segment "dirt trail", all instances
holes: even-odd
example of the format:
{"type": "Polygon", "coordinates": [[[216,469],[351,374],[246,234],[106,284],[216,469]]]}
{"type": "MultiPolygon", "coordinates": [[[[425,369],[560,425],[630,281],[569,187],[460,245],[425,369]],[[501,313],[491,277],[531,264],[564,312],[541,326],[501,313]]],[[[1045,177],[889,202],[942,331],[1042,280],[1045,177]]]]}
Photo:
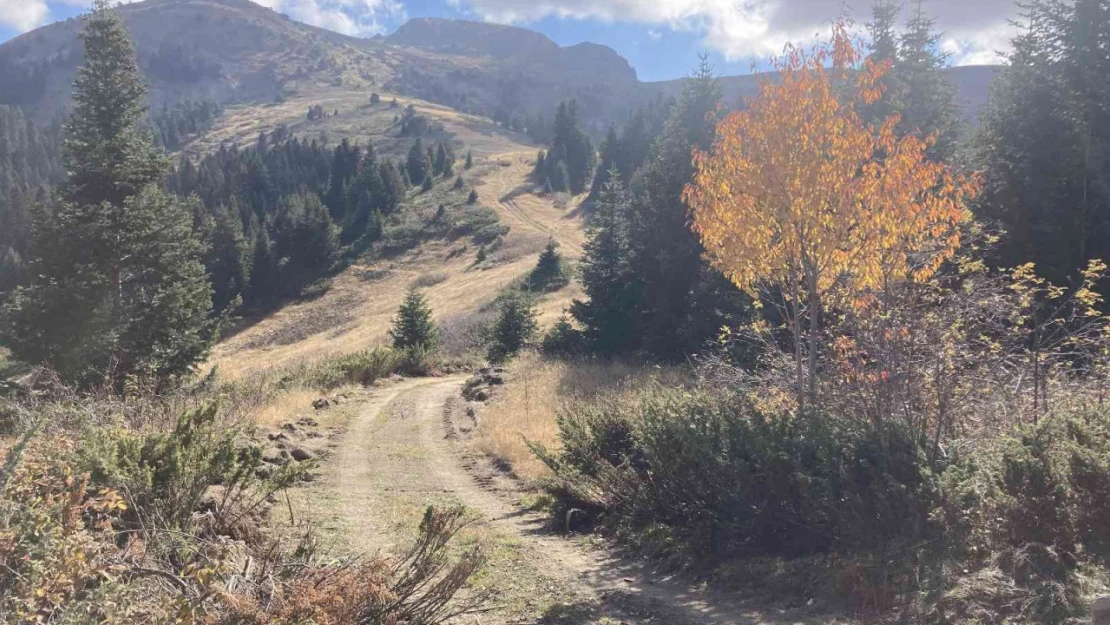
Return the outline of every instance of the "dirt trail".
{"type": "Polygon", "coordinates": [[[482,625],[520,623],[577,625],[613,623],[687,625],[747,624],[779,622],[726,601],[707,601],[702,592],[672,578],[662,577],[581,540],[548,533],[542,516],[522,511],[512,500],[512,491],[497,488],[497,478],[482,470],[480,463],[457,439],[457,428],[469,425],[460,393],[461,377],[409,381],[369,392],[344,435],[337,439],[333,457],[325,463],[322,478],[296,494],[298,517],[308,518],[341,546],[339,550],[356,553],[387,551],[407,541],[425,506],[464,504],[478,519],[463,539],[464,544],[478,544],[490,560],[477,584],[494,590],[496,610],[480,615],[482,625]]]}

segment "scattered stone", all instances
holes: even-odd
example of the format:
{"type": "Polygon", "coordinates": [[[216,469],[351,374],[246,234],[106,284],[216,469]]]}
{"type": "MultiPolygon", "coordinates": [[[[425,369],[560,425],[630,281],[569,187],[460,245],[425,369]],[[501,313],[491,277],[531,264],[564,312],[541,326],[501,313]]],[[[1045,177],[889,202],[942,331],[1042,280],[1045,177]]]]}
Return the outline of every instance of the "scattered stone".
{"type": "Polygon", "coordinates": [[[317,431],[311,431],[306,435],[310,438],[321,438],[325,435],[317,431]]]}
{"type": "Polygon", "coordinates": [[[291,455],[293,459],[299,462],[306,461],[314,457],[309,451],[302,448],[296,448],[292,450],[291,455]]]}
{"type": "Polygon", "coordinates": [[[328,399],[324,398],[320,398],[313,402],[313,408],[317,410],[321,410],[329,408],[331,404],[328,399]]]}
{"type": "Polygon", "coordinates": [[[307,417],[299,419],[296,423],[301,426],[306,427],[312,427],[314,428],[319,426],[318,422],[314,419],[307,417]]]}
{"type": "Polygon", "coordinates": [[[281,426],[281,429],[294,433],[297,432],[297,427],[292,423],[286,423],[281,426]]]}
{"type": "Polygon", "coordinates": [[[280,431],[276,433],[272,433],[268,434],[268,439],[271,441],[281,441],[288,440],[288,436],[280,431]]]}
{"type": "Polygon", "coordinates": [[[485,402],[490,399],[490,393],[488,389],[478,389],[473,395],[474,401],[485,402]]]}
{"type": "Polygon", "coordinates": [[[503,385],[505,381],[504,377],[500,375],[492,375],[487,378],[488,383],[492,386],[496,386],[503,385]]]}

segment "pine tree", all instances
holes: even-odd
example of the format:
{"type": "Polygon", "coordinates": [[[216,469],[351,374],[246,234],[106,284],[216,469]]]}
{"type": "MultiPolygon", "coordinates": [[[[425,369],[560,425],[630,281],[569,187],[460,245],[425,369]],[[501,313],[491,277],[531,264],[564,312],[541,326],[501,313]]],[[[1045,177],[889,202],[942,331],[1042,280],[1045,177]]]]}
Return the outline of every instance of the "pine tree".
{"type": "Polygon", "coordinates": [[[554,171],[560,162],[567,170],[565,190],[577,195],[589,188],[597,163],[597,156],[589,137],[578,128],[578,117],[577,102],[572,100],[568,103],[562,101],[557,108],[554,126],[554,136],[545,164],[548,173],[556,187],[556,191],[560,190],[554,171]],[[554,162],[551,160],[554,152],[554,162]]]}
{"type": "Polygon", "coordinates": [[[468,149],[465,161],[464,168],[466,170],[470,170],[473,166],[472,153],[468,149]]]}
{"type": "Polygon", "coordinates": [[[252,248],[251,271],[248,283],[248,293],[250,301],[257,303],[265,303],[273,299],[277,293],[277,259],[274,253],[273,245],[264,225],[259,225],[256,229],[252,248]]]}
{"type": "Polygon", "coordinates": [[[393,327],[390,332],[394,347],[400,349],[421,348],[430,351],[439,345],[439,331],[432,319],[432,312],[426,300],[417,288],[410,288],[394,320],[393,327]]]}
{"type": "Polygon", "coordinates": [[[925,136],[936,135],[936,143],[928,149],[931,160],[946,162],[954,159],[964,131],[964,120],[961,113],[956,90],[945,73],[947,57],[937,52],[940,35],[935,28],[935,20],[925,15],[924,0],[916,0],[915,10],[901,39],[897,60],[894,67],[894,92],[891,96],[892,104],[901,115],[900,134],[918,132],[925,136]]]}
{"type": "Polygon", "coordinates": [[[569,280],[564,270],[562,256],[558,250],[558,243],[551,238],[538,258],[537,264],[529,276],[528,285],[531,290],[540,291],[556,290],[568,284],[569,280]]]}
{"type": "Polygon", "coordinates": [[[610,180],[603,188],[596,202],[595,209],[587,225],[587,240],[579,267],[582,283],[588,299],[572,303],[571,314],[582,324],[592,350],[607,355],[627,353],[637,346],[639,285],[630,263],[632,255],[630,227],[631,199],[618,176],[610,176],[610,180]]]}
{"type": "Polygon", "coordinates": [[[205,265],[213,283],[213,308],[217,311],[223,311],[232,305],[244,292],[248,286],[250,275],[251,251],[244,236],[241,219],[237,207],[219,206],[214,212],[214,222],[208,251],[205,257],[205,265]]]}
{"type": "Polygon", "coordinates": [[[445,144],[441,142],[438,146],[434,164],[434,171],[436,176],[446,176],[449,169],[448,156],[445,144]]]}
{"type": "Polygon", "coordinates": [[[434,187],[434,180],[433,176],[426,176],[422,185],[422,191],[426,192],[431,191],[434,187]]]}
{"type": "Polygon", "coordinates": [[[380,177],[382,184],[381,197],[376,206],[385,214],[392,214],[398,210],[405,196],[408,185],[404,178],[406,168],[397,166],[392,160],[385,159],[380,165],[380,177]]]}
{"type": "Polygon", "coordinates": [[[533,181],[539,184],[548,178],[546,162],[546,155],[544,150],[540,150],[537,155],[535,165],[531,175],[533,181]]]}
{"type": "Polygon", "coordinates": [[[877,0],[872,9],[872,21],[866,25],[871,39],[871,58],[877,61],[887,61],[893,63],[897,58],[899,51],[897,26],[901,8],[901,4],[895,0],[877,0]]]}
{"type": "Polygon", "coordinates": [[[330,269],[339,250],[339,233],[326,208],[316,194],[301,193],[288,196],[281,201],[275,221],[274,236],[277,257],[281,259],[281,279],[285,288],[293,288],[330,269]]]}
{"type": "Polygon", "coordinates": [[[204,247],[193,235],[193,206],[183,204],[159,189],[168,165],[144,126],[146,92],[133,46],[119,17],[106,0],[96,0],[82,35],[87,58],[74,81],[74,109],[64,128],[64,158],[69,176],[61,188],[63,202],[36,232],[32,265],[36,280],[27,289],[16,292],[5,304],[3,337],[20,359],[52,365],[67,379],[87,383],[109,373],[117,383],[131,373],[167,378],[188,372],[209,353],[218,325],[209,315],[213,296],[201,259],[204,247]]]}
{"type": "Polygon", "coordinates": [[[978,164],[984,169],[982,198],[977,213],[1005,230],[1000,261],[1009,266],[1034,262],[1040,275],[1055,283],[1062,283],[1093,258],[1110,258],[1110,163],[1110,64],[1105,53],[1106,41],[1110,41],[1110,10],[1099,0],[1080,0],[1072,4],[1035,0],[1025,10],[1030,29],[1015,39],[1010,61],[992,89],[990,103],[982,116],[982,127],[977,140],[978,164]]]}
{"type": "Polygon", "coordinates": [[[609,182],[611,171],[619,171],[617,167],[617,159],[621,149],[620,144],[615,128],[611,125],[607,136],[602,144],[600,152],[599,169],[594,178],[589,200],[597,200],[605,184],[609,182]]]}
{"type": "Polygon", "coordinates": [[[493,362],[502,362],[518,354],[535,335],[538,328],[536,311],[533,300],[528,296],[518,291],[509,291],[498,299],[498,318],[494,325],[493,334],[493,341],[489,351],[489,359],[493,362]]]}
{"type": "Polygon", "coordinates": [[[561,160],[555,162],[554,166],[548,179],[550,181],[552,190],[559,192],[564,192],[571,191],[568,169],[565,163],[561,160]]]}
{"type": "Polygon", "coordinates": [[[410,184],[415,185],[421,185],[429,174],[429,166],[422,140],[418,138],[410,150],[407,159],[407,170],[410,184]]]}
{"type": "Polygon", "coordinates": [[[461,175],[457,177],[453,187],[456,191],[464,189],[465,183],[461,175]]]}
{"type": "Polygon", "coordinates": [[[681,195],[694,173],[690,155],[694,148],[705,150],[712,146],[715,137],[716,119],[722,96],[720,86],[707,59],[703,58],[698,70],[686,84],[683,93],[674,106],[639,175],[640,187],[633,202],[630,231],[631,249],[630,265],[638,290],[637,316],[628,325],[643,324],[633,330],[640,337],[642,349],[658,359],[674,361],[702,348],[705,342],[714,338],[722,326],[735,322],[734,316],[746,312],[743,297],[703,261],[701,244],[688,225],[688,208],[681,195]]]}
{"type": "Polygon", "coordinates": [[[468,197],[467,204],[473,205],[477,203],[479,198],[476,190],[471,190],[471,191],[468,197]]]}

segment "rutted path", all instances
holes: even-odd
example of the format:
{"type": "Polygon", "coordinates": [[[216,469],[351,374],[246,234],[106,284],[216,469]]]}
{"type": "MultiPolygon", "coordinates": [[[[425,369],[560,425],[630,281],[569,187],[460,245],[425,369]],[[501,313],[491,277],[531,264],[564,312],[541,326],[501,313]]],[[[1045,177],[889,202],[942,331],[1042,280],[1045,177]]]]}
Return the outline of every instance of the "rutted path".
{"type": "Polygon", "coordinates": [[[344,434],[336,439],[333,456],[324,463],[321,479],[295,494],[294,510],[298,518],[308,519],[343,551],[354,554],[387,551],[408,540],[425,506],[464,504],[478,519],[462,539],[466,544],[479,544],[490,560],[477,584],[495,589],[495,609],[460,622],[489,624],[528,623],[579,625],[602,623],[693,625],[775,623],[739,605],[706,601],[701,593],[671,578],[660,576],[583,542],[546,532],[542,516],[522,511],[482,473],[480,460],[470,456],[454,435],[457,420],[466,419],[460,394],[462,376],[409,381],[366,392],[344,434]]]}

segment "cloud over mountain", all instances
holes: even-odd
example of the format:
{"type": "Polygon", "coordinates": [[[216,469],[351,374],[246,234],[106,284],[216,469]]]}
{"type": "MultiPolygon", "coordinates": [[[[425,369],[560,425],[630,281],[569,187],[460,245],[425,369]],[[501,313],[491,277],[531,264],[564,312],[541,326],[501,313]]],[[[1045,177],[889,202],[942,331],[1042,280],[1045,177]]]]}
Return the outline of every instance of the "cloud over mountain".
{"type": "MultiPolygon", "coordinates": [[[[524,23],[551,16],[565,18],[639,22],[655,26],[665,26],[677,31],[700,33],[705,45],[720,52],[731,60],[766,57],[780,52],[786,43],[808,41],[842,11],[843,0],[533,0],[527,3],[516,0],[451,0],[457,5],[467,7],[482,19],[507,23],[524,23]]],[[[1012,32],[1006,21],[1015,14],[1014,0],[930,0],[922,5],[926,14],[938,18],[938,26],[947,33],[942,44],[958,64],[993,62],[998,60],[998,51],[1007,49],[1012,32]]],[[[868,15],[858,9],[853,18],[862,23],[867,21],[868,15]]]]}

